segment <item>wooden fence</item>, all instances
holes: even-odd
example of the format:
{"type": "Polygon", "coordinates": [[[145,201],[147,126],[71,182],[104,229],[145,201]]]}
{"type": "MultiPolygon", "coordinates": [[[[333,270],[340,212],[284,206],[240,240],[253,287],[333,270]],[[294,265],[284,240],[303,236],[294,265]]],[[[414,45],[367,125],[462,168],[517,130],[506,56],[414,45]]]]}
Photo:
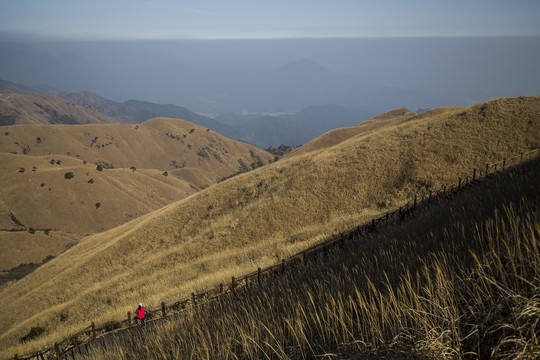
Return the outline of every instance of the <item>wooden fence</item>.
{"type": "MultiPolygon", "coordinates": [[[[263,277],[274,275],[285,272],[289,268],[301,264],[305,265],[310,261],[317,258],[318,254],[327,252],[332,248],[343,247],[345,243],[365,234],[371,232],[384,225],[404,218],[420,207],[435,201],[449,196],[479,181],[488,176],[537,157],[540,153],[540,148],[508,158],[505,158],[501,161],[473,169],[471,173],[458,178],[456,183],[437,190],[428,190],[422,193],[418,193],[408,202],[396,209],[357,227],[345,231],[276,264],[256,270],[238,277],[232,277],[230,283],[222,284],[210,289],[197,293],[192,293],[190,297],[170,303],[163,302],[157,306],[146,309],[145,316],[145,324],[151,323],[183,312],[190,309],[194,309],[201,303],[211,301],[230,293],[235,294],[239,289],[248,285],[256,284],[260,285],[263,277]]],[[[23,355],[14,355],[13,359],[19,360],[40,359],[76,359],[77,349],[80,356],[84,348],[88,354],[88,343],[105,335],[111,334],[130,329],[136,326],[133,314],[129,311],[127,315],[106,321],[97,325],[93,322],[87,327],[46,349],[23,355]]]]}

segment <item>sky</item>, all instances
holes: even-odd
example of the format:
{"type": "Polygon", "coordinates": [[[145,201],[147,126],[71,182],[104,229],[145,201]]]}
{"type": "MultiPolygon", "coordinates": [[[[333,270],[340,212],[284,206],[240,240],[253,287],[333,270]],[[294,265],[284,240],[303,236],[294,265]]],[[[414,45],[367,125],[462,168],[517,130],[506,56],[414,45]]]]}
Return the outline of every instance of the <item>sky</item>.
{"type": "Polygon", "coordinates": [[[30,38],[64,40],[210,39],[297,38],[354,37],[507,36],[540,35],[540,1],[536,0],[312,0],[178,0],[0,0],[0,33],[3,38],[30,38]]]}

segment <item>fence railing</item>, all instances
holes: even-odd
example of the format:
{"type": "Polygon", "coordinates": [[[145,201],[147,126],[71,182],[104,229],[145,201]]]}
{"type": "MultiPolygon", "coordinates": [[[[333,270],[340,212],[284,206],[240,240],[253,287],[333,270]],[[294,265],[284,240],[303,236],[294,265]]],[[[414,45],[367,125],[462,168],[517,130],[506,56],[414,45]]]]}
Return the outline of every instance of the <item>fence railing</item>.
{"type": "MultiPolygon", "coordinates": [[[[366,223],[343,232],[299,253],[276,264],[256,270],[238,277],[232,277],[231,282],[226,284],[222,283],[215,287],[198,293],[192,293],[190,297],[170,303],[163,302],[159,305],[146,309],[145,316],[145,323],[151,323],[183,312],[190,309],[194,309],[201,303],[211,301],[230,293],[235,294],[241,288],[247,285],[254,284],[261,285],[263,277],[285,272],[288,268],[300,264],[305,264],[314,259],[321,253],[326,253],[335,246],[343,247],[345,243],[367,233],[371,232],[384,225],[406,217],[419,207],[432,202],[451,195],[488,176],[537,157],[540,153],[540,149],[534,149],[494,163],[475,168],[469,173],[458,178],[456,184],[451,184],[436,190],[431,189],[415,194],[414,198],[410,200],[398,208],[366,223]]],[[[88,354],[88,343],[103,336],[136,327],[132,313],[128,311],[127,315],[106,321],[97,325],[93,322],[87,327],[46,349],[23,355],[14,355],[13,360],[46,359],[58,359],[65,358],[69,354],[72,359],[76,358],[76,348],[81,355],[81,348],[86,346],[86,350],[88,354]]]]}

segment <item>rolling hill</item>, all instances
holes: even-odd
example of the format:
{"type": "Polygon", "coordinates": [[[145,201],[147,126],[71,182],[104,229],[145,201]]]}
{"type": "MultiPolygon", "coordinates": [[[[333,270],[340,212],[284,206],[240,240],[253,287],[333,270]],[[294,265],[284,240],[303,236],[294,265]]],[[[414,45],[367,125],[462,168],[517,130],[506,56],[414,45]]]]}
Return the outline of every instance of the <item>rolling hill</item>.
{"type": "Polygon", "coordinates": [[[402,111],[404,118],[398,121],[379,119],[384,125],[357,134],[317,150],[291,157],[220,183],[194,195],[102,233],[83,238],[79,243],[24,278],[0,290],[0,300],[6,312],[0,330],[0,343],[5,347],[37,325],[46,328],[50,335],[41,341],[51,341],[90,322],[122,315],[139,302],[155,305],[228,280],[232,276],[266,266],[301,250],[329,235],[343,231],[400,205],[413,196],[441,186],[469,173],[471,169],[516,153],[540,147],[540,97],[521,97],[497,99],[466,108],[442,108],[415,115],[402,111]]]}
{"type": "Polygon", "coordinates": [[[124,122],[129,123],[140,123],[156,117],[166,117],[183,119],[204,127],[209,128],[225,136],[231,137],[231,129],[226,125],[205,116],[197,114],[183,107],[171,104],[158,104],[150,102],[137,100],[129,100],[122,103],[109,100],[88,91],[80,91],[82,92],[68,94],[63,97],[68,101],[80,105],[93,107],[102,113],[106,115],[120,119],[124,122]]]}
{"type": "Polygon", "coordinates": [[[166,118],[156,118],[139,125],[120,124],[71,126],[67,125],[47,126],[19,126],[5,127],[0,135],[0,152],[33,156],[54,155],[65,155],[95,164],[100,164],[105,168],[150,168],[168,170],[197,168],[212,174],[214,181],[237,172],[241,168],[251,169],[259,162],[265,163],[270,157],[267,153],[253,146],[228,139],[208,129],[183,120],[166,118]]]}
{"type": "Polygon", "coordinates": [[[146,101],[134,100],[118,102],[107,99],[88,91],[82,91],[78,93],[69,93],[46,85],[29,87],[0,80],[0,125],[26,124],[139,123],[158,117],[180,118],[210,129],[229,138],[248,143],[263,148],[284,144],[293,145],[301,145],[319,136],[325,132],[339,127],[352,126],[373,116],[377,112],[360,107],[349,107],[332,104],[306,107],[293,114],[277,116],[261,115],[257,114],[245,115],[229,113],[220,115],[213,119],[193,112],[183,107],[172,104],[158,104],[146,101]]]}
{"type": "Polygon", "coordinates": [[[71,103],[58,96],[49,94],[43,94],[28,90],[22,89],[5,82],[0,82],[0,126],[10,125],[33,124],[100,124],[120,122],[119,119],[108,116],[101,113],[96,109],[88,106],[82,106],[71,103]]]}
{"type": "Polygon", "coordinates": [[[331,147],[352,137],[366,132],[375,130],[381,127],[394,125],[408,120],[417,114],[405,108],[401,108],[384,113],[376,116],[367,121],[363,122],[352,127],[340,128],[329,131],[291,152],[288,156],[296,156],[331,147]]]}
{"type": "Polygon", "coordinates": [[[2,166],[0,177],[0,237],[1,241],[0,270],[6,270],[25,262],[40,263],[47,255],[57,255],[84,235],[103,231],[184,198],[226,177],[266,164],[273,159],[272,155],[253,146],[228,139],[214,132],[183,120],[159,118],[137,125],[116,124],[102,125],[17,125],[3,127],[0,136],[0,162],[2,166]],[[73,179],[64,178],[67,173],[73,173],[73,179]],[[29,233],[30,228],[37,230],[33,235],[29,233]]]}

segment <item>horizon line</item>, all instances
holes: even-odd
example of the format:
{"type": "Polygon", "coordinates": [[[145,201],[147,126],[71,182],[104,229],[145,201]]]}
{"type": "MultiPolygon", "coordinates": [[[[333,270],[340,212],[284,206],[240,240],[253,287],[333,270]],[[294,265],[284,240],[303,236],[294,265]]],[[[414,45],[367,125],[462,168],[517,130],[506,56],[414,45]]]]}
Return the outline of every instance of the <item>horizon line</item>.
{"type": "Polygon", "coordinates": [[[0,42],[104,42],[158,41],[218,41],[261,40],[349,40],[372,39],[453,39],[494,38],[529,38],[540,37],[540,34],[509,34],[505,35],[501,34],[485,35],[368,35],[362,36],[358,35],[314,36],[255,36],[251,37],[245,36],[229,36],[221,37],[217,36],[199,37],[146,37],[119,37],[115,38],[111,37],[79,38],[55,36],[43,36],[18,33],[0,32],[0,42]]]}

